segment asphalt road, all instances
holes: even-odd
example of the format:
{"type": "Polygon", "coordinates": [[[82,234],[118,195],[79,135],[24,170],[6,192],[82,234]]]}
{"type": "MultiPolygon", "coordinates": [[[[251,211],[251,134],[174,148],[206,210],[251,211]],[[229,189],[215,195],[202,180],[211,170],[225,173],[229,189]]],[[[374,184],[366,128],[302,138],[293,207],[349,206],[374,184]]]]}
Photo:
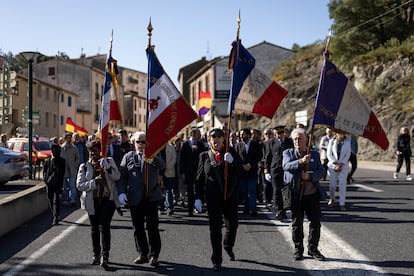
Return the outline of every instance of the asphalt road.
{"type": "MultiPolygon", "coordinates": [[[[257,217],[240,214],[240,223],[235,249],[236,261],[231,262],[224,252],[223,275],[270,275],[290,273],[308,275],[414,275],[414,181],[392,180],[392,173],[384,169],[374,170],[359,168],[355,175],[355,182],[348,186],[347,197],[348,212],[341,212],[337,206],[332,209],[323,204],[323,217],[320,250],[328,259],[322,263],[307,257],[302,261],[293,261],[293,245],[291,241],[290,222],[284,223],[273,220],[273,215],[263,208],[257,217]]],[[[60,226],[50,227],[50,214],[41,215],[0,239],[0,275],[7,275],[217,275],[211,268],[210,256],[211,252],[207,219],[205,213],[190,218],[185,216],[185,210],[177,208],[175,216],[160,215],[160,224],[162,247],[160,259],[161,265],[157,270],[147,264],[138,266],[132,262],[137,256],[134,243],[129,211],[122,217],[115,213],[112,225],[112,246],[110,254],[110,272],[105,272],[98,266],[89,265],[91,258],[91,248],[89,222],[83,210],[64,206],[63,213],[64,220],[60,226]]],[[[327,182],[322,183],[327,188],[327,182]]]]}

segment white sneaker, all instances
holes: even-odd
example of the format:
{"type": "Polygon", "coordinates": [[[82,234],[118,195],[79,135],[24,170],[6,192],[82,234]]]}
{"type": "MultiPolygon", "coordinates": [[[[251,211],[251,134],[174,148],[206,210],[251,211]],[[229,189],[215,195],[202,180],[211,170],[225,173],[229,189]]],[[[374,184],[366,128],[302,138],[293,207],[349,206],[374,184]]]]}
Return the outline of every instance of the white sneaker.
{"type": "Polygon", "coordinates": [[[394,172],[393,174],[393,178],[396,179],[398,179],[398,173],[394,172]]]}
{"type": "Polygon", "coordinates": [[[409,175],[407,175],[406,180],[407,180],[411,181],[412,179],[413,178],[409,175]]]}

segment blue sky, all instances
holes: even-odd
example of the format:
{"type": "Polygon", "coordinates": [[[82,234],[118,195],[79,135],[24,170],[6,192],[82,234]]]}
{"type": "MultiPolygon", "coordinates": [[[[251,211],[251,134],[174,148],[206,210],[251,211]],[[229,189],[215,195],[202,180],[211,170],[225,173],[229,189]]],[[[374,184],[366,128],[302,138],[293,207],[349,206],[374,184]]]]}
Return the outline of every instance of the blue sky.
{"type": "Polygon", "coordinates": [[[55,55],[59,52],[63,52],[73,59],[79,57],[82,51],[88,56],[108,53],[111,30],[114,30],[113,57],[117,59],[119,65],[147,73],[147,62],[145,51],[148,42],[147,27],[150,16],[153,27],[152,44],[156,46],[155,51],[167,73],[176,84],[178,69],[204,57],[210,58],[229,55],[231,43],[236,37],[237,18],[239,10],[241,14],[240,37],[246,48],[266,40],[271,43],[290,49],[294,43],[303,46],[326,38],[332,22],[329,17],[327,5],[330,0],[237,0],[208,0],[204,1],[192,0],[153,0],[149,1],[133,0],[108,1],[104,0],[36,0],[20,0],[18,1],[2,1],[1,5],[3,26],[1,31],[0,50],[4,53],[11,52],[15,55],[23,51],[38,51],[46,55],[55,55]]]}

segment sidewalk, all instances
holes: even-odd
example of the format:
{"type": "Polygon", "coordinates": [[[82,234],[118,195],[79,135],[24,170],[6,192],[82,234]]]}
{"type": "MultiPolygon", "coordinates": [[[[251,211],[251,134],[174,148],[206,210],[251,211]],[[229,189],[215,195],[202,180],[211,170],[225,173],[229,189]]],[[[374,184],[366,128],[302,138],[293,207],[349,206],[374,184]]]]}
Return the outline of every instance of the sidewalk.
{"type": "MultiPolygon", "coordinates": [[[[396,168],[397,164],[396,162],[392,162],[374,161],[358,160],[358,167],[360,168],[376,170],[385,171],[389,171],[394,172],[396,168]]],[[[405,168],[405,164],[403,164],[403,168],[405,168]]]]}

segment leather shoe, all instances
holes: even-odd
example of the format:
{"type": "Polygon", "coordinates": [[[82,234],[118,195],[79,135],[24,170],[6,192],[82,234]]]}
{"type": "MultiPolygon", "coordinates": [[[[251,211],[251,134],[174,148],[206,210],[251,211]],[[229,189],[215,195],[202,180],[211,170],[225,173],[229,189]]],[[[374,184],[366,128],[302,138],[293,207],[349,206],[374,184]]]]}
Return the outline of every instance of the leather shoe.
{"type": "Polygon", "coordinates": [[[294,254],[294,258],[296,261],[303,260],[303,253],[299,251],[296,251],[294,254]]]}
{"type": "Polygon", "coordinates": [[[328,202],[328,207],[333,207],[334,205],[334,200],[332,199],[331,198],[328,202]]]}
{"type": "Polygon", "coordinates": [[[154,257],[151,257],[150,260],[150,265],[155,267],[159,267],[160,264],[159,263],[158,259],[154,257]]]}
{"type": "Polygon", "coordinates": [[[233,249],[225,249],[225,250],[229,256],[231,261],[235,261],[235,255],[233,251],[231,250],[233,249]]]}
{"type": "Polygon", "coordinates": [[[93,265],[99,265],[100,263],[100,257],[98,256],[93,256],[93,258],[90,264],[93,265]]]}
{"type": "Polygon", "coordinates": [[[312,257],[317,260],[321,261],[325,260],[325,257],[321,254],[319,250],[316,250],[312,251],[308,251],[308,255],[312,257]]]}
{"type": "Polygon", "coordinates": [[[217,272],[221,270],[221,264],[213,264],[213,270],[217,272]]]}
{"type": "Polygon", "coordinates": [[[106,270],[107,268],[108,270],[108,261],[109,263],[108,257],[102,256],[100,263],[100,266],[106,270]]]}
{"type": "Polygon", "coordinates": [[[134,260],[135,265],[136,264],[141,264],[148,263],[149,261],[148,257],[146,256],[140,256],[138,257],[134,260]]]}

